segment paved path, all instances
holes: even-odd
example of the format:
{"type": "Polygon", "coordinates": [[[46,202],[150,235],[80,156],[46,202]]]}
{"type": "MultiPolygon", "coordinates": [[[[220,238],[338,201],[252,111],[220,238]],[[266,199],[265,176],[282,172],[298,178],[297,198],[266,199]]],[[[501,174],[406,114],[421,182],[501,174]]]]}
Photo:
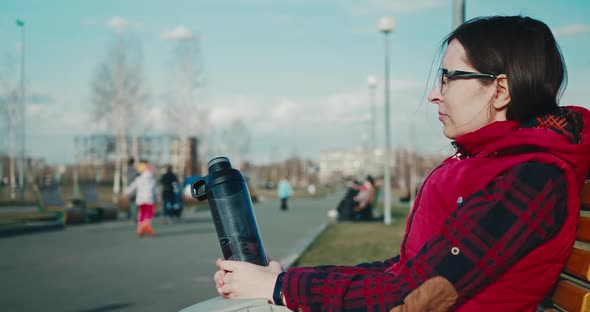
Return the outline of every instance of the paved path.
{"type": "MultiPolygon", "coordinates": [[[[138,238],[134,233],[134,226],[127,220],[94,225],[72,226],[63,231],[0,238],[0,311],[83,311],[87,312],[128,311],[176,311],[200,301],[216,296],[212,279],[215,268],[214,263],[221,253],[210,214],[208,210],[187,215],[181,223],[165,225],[156,220],[155,225],[156,236],[151,238],[138,238]]],[[[268,200],[255,205],[256,215],[267,255],[285,262],[327,221],[326,212],[337,204],[337,195],[319,199],[294,199],[290,204],[291,209],[286,212],[279,211],[277,200],[268,200]]]]}

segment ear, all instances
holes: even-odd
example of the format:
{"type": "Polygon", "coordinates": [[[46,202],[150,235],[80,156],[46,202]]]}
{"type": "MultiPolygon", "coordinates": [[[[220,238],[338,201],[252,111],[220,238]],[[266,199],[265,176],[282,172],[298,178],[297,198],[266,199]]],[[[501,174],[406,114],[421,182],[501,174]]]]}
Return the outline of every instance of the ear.
{"type": "Polygon", "coordinates": [[[494,99],[494,108],[497,110],[501,110],[506,108],[511,101],[510,92],[509,90],[508,79],[505,74],[501,74],[496,78],[497,85],[495,94],[494,99]]]}

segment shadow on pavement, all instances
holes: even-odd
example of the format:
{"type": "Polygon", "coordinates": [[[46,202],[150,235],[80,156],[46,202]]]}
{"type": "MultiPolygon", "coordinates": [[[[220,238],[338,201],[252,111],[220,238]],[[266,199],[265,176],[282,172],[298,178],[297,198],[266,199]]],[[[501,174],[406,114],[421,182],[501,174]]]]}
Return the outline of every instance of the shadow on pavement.
{"type": "Polygon", "coordinates": [[[164,231],[160,229],[159,232],[157,229],[155,234],[152,238],[156,239],[160,237],[175,236],[192,235],[202,233],[215,233],[215,229],[212,227],[209,228],[193,229],[175,230],[177,231],[171,230],[166,230],[164,231]]]}
{"type": "Polygon", "coordinates": [[[176,221],[176,223],[183,224],[203,223],[212,223],[213,222],[211,217],[206,217],[202,218],[200,217],[198,218],[191,218],[183,219],[179,221],[176,221]]]}
{"type": "Polygon", "coordinates": [[[134,305],[133,303],[117,303],[113,304],[109,304],[89,309],[80,310],[77,312],[104,312],[115,311],[127,308],[134,305]]]}

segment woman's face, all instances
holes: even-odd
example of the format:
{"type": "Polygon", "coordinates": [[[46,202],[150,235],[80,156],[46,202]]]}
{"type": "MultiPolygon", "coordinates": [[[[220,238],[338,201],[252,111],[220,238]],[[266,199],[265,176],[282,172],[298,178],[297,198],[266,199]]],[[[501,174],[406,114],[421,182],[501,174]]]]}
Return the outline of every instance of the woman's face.
{"type": "MultiPolygon", "coordinates": [[[[443,123],[443,134],[450,139],[455,139],[464,134],[475,131],[495,121],[506,120],[504,111],[497,112],[492,105],[496,90],[496,82],[483,87],[478,78],[468,79],[449,79],[439,76],[435,85],[428,98],[431,103],[438,105],[439,120],[443,123]]],[[[474,68],[465,62],[465,51],[461,44],[456,40],[452,40],[448,46],[443,59],[442,64],[442,69],[472,72],[478,72],[474,68]]]]}

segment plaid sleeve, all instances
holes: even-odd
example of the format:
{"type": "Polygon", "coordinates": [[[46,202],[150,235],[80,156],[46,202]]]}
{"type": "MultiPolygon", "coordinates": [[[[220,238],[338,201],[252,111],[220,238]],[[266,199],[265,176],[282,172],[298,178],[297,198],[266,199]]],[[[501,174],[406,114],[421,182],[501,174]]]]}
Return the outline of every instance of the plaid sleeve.
{"type": "Polygon", "coordinates": [[[310,311],[387,311],[403,303],[403,299],[412,291],[429,279],[438,276],[444,277],[453,285],[459,296],[459,302],[464,301],[494,281],[533,249],[555,236],[565,221],[567,214],[567,184],[564,174],[555,166],[532,162],[514,166],[495,178],[483,189],[475,193],[460,204],[447,220],[439,232],[431,237],[414,258],[408,260],[396,276],[386,270],[379,274],[366,274],[358,271],[344,272],[319,271],[312,268],[292,268],[286,272],[282,285],[287,305],[291,310],[310,311]]]}
{"type": "Polygon", "coordinates": [[[313,267],[309,267],[303,268],[308,271],[325,272],[335,273],[367,275],[383,273],[386,269],[390,267],[399,261],[399,255],[384,261],[377,261],[370,263],[363,263],[353,266],[346,266],[328,265],[313,267]]]}

